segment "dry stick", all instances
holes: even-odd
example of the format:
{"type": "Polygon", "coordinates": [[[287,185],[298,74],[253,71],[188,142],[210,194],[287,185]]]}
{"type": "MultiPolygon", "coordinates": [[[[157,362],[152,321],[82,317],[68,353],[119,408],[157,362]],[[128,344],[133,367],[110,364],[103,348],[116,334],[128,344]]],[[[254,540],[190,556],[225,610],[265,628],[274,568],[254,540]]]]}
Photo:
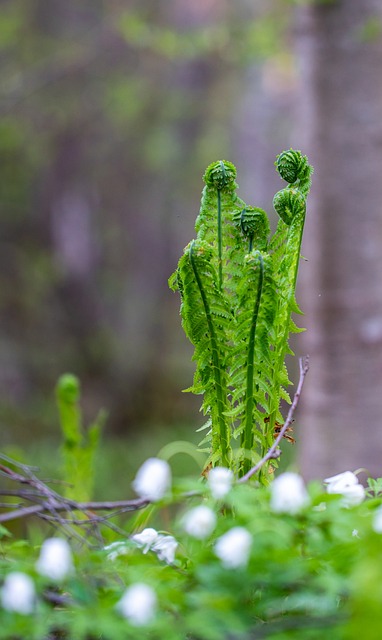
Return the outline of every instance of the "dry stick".
{"type": "Polygon", "coordinates": [[[243,477],[238,480],[238,483],[242,483],[247,481],[270,459],[277,458],[281,455],[281,451],[278,446],[287,430],[293,422],[293,416],[298,404],[305,378],[306,375],[309,369],[309,356],[307,355],[299,359],[300,376],[299,381],[293,401],[291,405],[285,422],[273,444],[263,458],[251,469],[243,477]]]}

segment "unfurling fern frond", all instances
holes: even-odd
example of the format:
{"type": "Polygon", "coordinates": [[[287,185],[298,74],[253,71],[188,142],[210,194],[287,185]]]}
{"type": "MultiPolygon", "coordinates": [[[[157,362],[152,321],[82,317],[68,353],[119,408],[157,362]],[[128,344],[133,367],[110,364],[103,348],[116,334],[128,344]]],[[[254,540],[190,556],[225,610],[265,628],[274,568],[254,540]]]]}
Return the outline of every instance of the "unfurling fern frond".
{"type": "Polygon", "coordinates": [[[63,440],[62,452],[63,460],[63,469],[65,484],[65,497],[79,501],[86,501],[91,500],[95,476],[95,458],[100,439],[101,431],[107,415],[101,410],[94,422],[86,431],[83,427],[80,405],[80,383],[77,377],[71,374],[63,374],[59,379],[56,386],[56,395],[63,440]]]}
{"type": "Polygon", "coordinates": [[[218,274],[218,285],[221,290],[230,286],[231,275],[230,271],[231,263],[229,251],[235,244],[236,252],[241,249],[241,260],[244,256],[244,246],[241,241],[238,247],[237,240],[238,233],[233,223],[233,217],[234,213],[243,209],[246,205],[236,194],[237,185],[235,181],[236,175],[236,170],[233,164],[227,161],[220,161],[210,164],[203,177],[205,184],[202,195],[200,211],[195,224],[198,239],[207,242],[213,249],[213,262],[218,274]]]}
{"type": "Polygon", "coordinates": [[[190,391],[204,394],[203,411],[212,419],[212,452],[214,459],[224,465],[228,465],[230,457],[229,433],[226,415],[228,408],[227,385],[227,373],[230,351],[228,337],[232,315],[218,286],[216,272],[212,262],[212,250],[207,243],[196,240],[188,245],[179,263],[178,272],[179,287],[182,292],[182,303],[181,308],[182,324],[186,334],[195,347],[194,359],[197,363],[193,386],[190,391]]]}
{"type": "Polygon", "coordinates": [[[248,240],[248,253],[250,253],[253,249],[266,250],[270,231],[270,227],[267,213],[262,209],[255,207],[250,207],[248,206],[240,211],[236,211],[232,217],[234,223],[248,240]]]}
{"type": "MultiPolygon", "coordinates": [[[[210,458],[212,465],[234,466],[239,475],[243,475],[272,443],[276,423],[281,420],[280,400],[289,398],[286,388],[290,384],[284,361],[290,332],[298,331],[291,317],[292,312],[300,312],[294,297],[306,208],[306,197],[309,190],[312,169],[301,152],[290,149],[278,156],[276,163],[280,174],[289,184],[274,197],[274,206],[280,217],[276,232],[269,241],[270,228],[267,214],[261,208],[247,206],[236,194],[236,169],[229,161],[218,161],[209,166],[204,175],[205,186],[203,191],[200,210],[195,226],[198,237],[187,246],[175,272],[169,281],[171,288],[180,290],[182,323],[186,334],[195,347],[194,359],[197,363],[192,392],[204,394],[202,409],[208,418],[207,424],[211,429],[205,440],[211,445],[210,458]],[[241,442],[233,456],[231,441],[241,442]]],[[[265,472],[259,480],[267,483],[268,477],[265,472]]]]}
{"type": "Polygon", "coordinates": [[[276,193],[273,200],[273,205],[275,210],[287,226],[290,226],[295,216],[305,216],[306,208],[306,200],[302,192],[294,188],[286,188],[276,193]]]}
{"type": "Polygon", "coordinates": [[[273,276],[272,257],[257,250],[246,256],[243,267],[243,275],[238,290],[237,319],[233,367],[231,373],[230,382],[234,389],[232,400],[234,405],[233,415],[238,424],[234,434],[240,436],[244,457],[241,461],[240,474],[248,472],[253,460],[254,441],[262,443],[264,419],[269,413],[270,373],[272,358],[270,339],[272,333],[275,310],[275,284],[273,276]]]}
{"type": "Polygon", "coordinates": [[[310,189],[313,170],[312,166],[309,165],[307,157],[302,155],[301,151],[290,149],[283,152],[277,156],[275,164],[278,172],[283,179],[290,184],[291,187],[295,187],[299,189],[306,198],[310,189]]]}
{"type": "Polygon", "coordinates": [[[293,183],[276,194],[273,201],[274,208],[280,217],[280,221],[275,236],[271,242],[274,257],[275,275],[277,282],[277,306],[275,322],[274,349],[274,359],[272,367],[273,390],[272,395],[273,399],[269,423],[269,429],[272,434],[274,427],[280,416],[279,407],[281,398],[289,399],[286,388],[290,383],[284,361],[287,353],[293,354],[288,345],[289,334],[301,331],[296,326],[291,317],[292,313],[301,313],[295,298],[295,291],[300,259],[301,245],[306,213],[306,195],[310,187],[312,168],[307,162],[307,158],[298,151],[291,150],[280,155],[277,160],[277,167],[282,177],[293,183]]]}

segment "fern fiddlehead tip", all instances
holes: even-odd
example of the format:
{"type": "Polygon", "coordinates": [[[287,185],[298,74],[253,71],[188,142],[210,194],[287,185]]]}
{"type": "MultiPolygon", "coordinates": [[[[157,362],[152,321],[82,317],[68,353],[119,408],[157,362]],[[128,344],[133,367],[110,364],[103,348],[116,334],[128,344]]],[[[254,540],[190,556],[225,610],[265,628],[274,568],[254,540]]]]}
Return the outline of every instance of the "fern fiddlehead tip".
{"type": "Polygon", "coordinates": [[[213,163],[208,166],[204,174],[203,179],[207,186],[220,190],[224,190],[224,189],[233,191],[237,186],[235,181],[237,172],[236,171],[236,167],[230,162],[225,160],[221,160],[213,163]]]}
{"type": "Polygon", "coordinates": [[[308,163],[306,156],[302,155],[301,151],[291,149],[283,152],[277,156],[275,164],[278,172],[283,179],[290,184],[296,182],[301,176],[308,163]]]}
{"type": "Polygon", "coordinates": [[[59,399],[65,402],[74,403],[78,401],[80,396],[80,384],[79,380],[75,375],[67,373],[60,376],[56,386],[56,392],[59,399]]]}
{"type": "Polygon", "coordinates": [[[298,215],[304,216],[306,211],[306,200],[303,194],[298,189],[290,188],[286,188],[276,193],[273,200],[273,207],[285,224],[290,225],[294,217],[298,215]]]}
{"type": "Polygon", "coordinates": [[[262,249],[262,245],[266,243],[270,232],[270,227],[268,217],[266,212],[260,208],[247,206],[243,209],[234,213],[233,216],[233,221],[236,226],[239,227],[244,236],[250,239],[257,239],[257,244],[262,249]]]}

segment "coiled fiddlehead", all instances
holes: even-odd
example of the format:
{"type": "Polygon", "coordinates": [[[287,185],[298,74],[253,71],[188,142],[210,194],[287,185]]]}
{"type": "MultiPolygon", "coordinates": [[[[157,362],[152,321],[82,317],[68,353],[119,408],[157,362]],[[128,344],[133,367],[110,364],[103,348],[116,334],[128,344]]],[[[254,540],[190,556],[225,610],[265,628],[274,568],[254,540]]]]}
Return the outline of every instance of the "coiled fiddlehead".
{"type": "Polygon", "coordinates": [[[293,187],[297,187],[303,194],[306,198],[309,192],[311,184],[311,177],[314,169],[309,165],[307,157],[302,155],[301,151],[290,149],[278,155],[276,159],[275,165],[281,177],[293,187]]]}
{"type": "Polygon", "coordinates": [[[220,190],[226,189],[232,191],[233,191],[238,187],[235,181],[236,177],[236,168],[230,161],[222,160],[213,163],[208,166],[204,174],[203,179],[207,186],[220,190]]]}
{"type": "Polygon", "coordinates": [[[233,222],[240,229],[242,233],[249,240],[248,253],[249,253],[255,248],[261,250],[266,248],[270,231],[270,227],[268,217],[265,211],[260,208],[247,206],[243,209],[234,213],[233,216],[233,222]]]}
{"type": "Polygon", "coordinates": [[[222,291],[223,285],[223,231],[222,208],[222,192],[227,193],[232,197],[237,187],[235,180],[236,176],[236,169],[233,164],[225,160],[221,160],[213,163],[208,166],[203,177],[207,190],[212,190],[216,192],[217,202],[217,230],[218,252],[218,263],[219,287],[222,291]]]}
{"type": "Polygon", "coordinates": [[[302,192],[294,188],[286,188],[276,193],[273,200],[273,205],[275,210],[286,225],[290,226],[295,216],[304,217],[306,210],[306,201],[302,192]]]}

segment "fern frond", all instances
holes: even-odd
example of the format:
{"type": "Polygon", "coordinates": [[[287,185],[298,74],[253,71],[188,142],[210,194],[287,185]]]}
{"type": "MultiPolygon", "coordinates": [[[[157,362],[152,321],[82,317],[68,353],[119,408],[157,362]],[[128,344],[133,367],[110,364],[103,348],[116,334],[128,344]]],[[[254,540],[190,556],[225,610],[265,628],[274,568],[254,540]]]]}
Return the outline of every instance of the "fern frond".
{"type": "Polygon", "coordinates": [[[307,194],[309,188],[312,169],[307,163],[307,159],[298,152],[291,150],[279,156],[277,160],[278,169],[283,178],[294,182],[276,194],[273,201],[274,207],[281,219],[279,235],[276,242],[271,242],[275,264],[275,275],[277,282],[277,308],[276,312],[273,354],[274,359],[272,368],[273,386],[271,413],[269,423],[269,441],[272,436],[279,409],[280,400],[287,397],[286,387],[290,384],[284,362],[286,354],[291,351],[288,344],[289,333],[300,331],[291,318],[291,313],[302,313],[295,300],[295,290],[300,258],[301,244],[306,212],[306,199],[303,191],[295,186],[301,184],[307,194]],[[281,233],[285,239],[285,244],[280,243],[281,233]]]}
{"type": "MultiPolygon", "coordinates": [[[[237,323],[235,348],[234,353],[234,366],[231,372],[230,381],[233,388],[233,403],[240,408],[234,417],[240,422],[235,431],[235,435],[241,434],[241,446],[247,451],[252,450],[255,436],[263,424],[264,412],[269,407],[268,396],[270,388],[268,383],[269,375],[269,368],[272,358],[269,339],[273,325],[275,305],[275,285],[273,277],[272,260],[268,254],[258,251],[254,251],[246,256],[243,267],[242,279],[238,288],[237,323]]],[[[248,470],[251,460],[247,458],[240,472],[244,473],[248,470]]]]}
{"type": "Polygon", "coordinates": [[[212,248],[205,242],[195,240],[188,245],[179,263],[178,275],[183,293],[181,309],[182,323],[186,334],[195,347],[194,359],[197,363],[194,384],[191,390],[198,393],[204,393],[203,411],[212,418],[212,452],[220,452],[220,462],[227,466],[230,458],[230,435],[225,414],[228,407],[227,388],[227,369],[230,353],[228,337],[229,325],[232,315],[221,292],[216,283],[217,279],[216,271],[212,263],[212,248]]]}

